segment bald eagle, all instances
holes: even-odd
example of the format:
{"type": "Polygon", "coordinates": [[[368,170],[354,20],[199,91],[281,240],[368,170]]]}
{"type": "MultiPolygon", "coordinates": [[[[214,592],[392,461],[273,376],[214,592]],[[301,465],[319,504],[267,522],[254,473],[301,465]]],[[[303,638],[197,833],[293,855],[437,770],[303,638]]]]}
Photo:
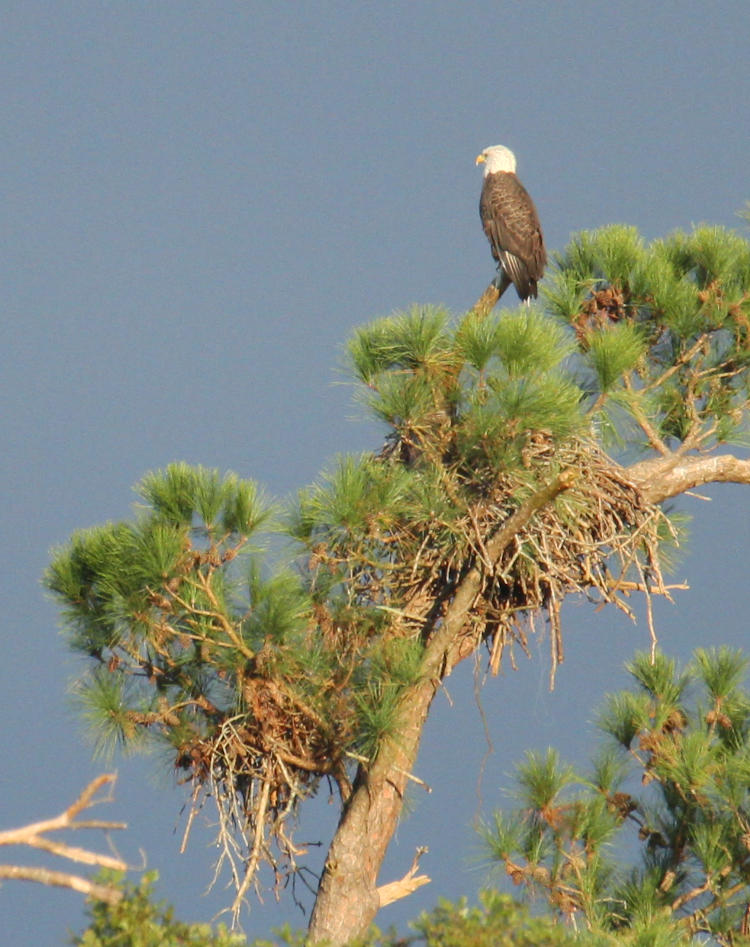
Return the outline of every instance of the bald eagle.
{"type": "Polygon", "coordinates": [[[512,282],[519,297],[523,302],[537,295],[537,281],[541,279],[546,262],[546,254],[542,232],[535,206],[531,198],[515,174],[516,160],[512,152],[501,144],[484,149],[476,159],[476,164],[485,164],[484,176],[479,208],[483,227],[490,244],[493,257],[498,263],[498,275],[494,282],[501,296],[512,282]]]}

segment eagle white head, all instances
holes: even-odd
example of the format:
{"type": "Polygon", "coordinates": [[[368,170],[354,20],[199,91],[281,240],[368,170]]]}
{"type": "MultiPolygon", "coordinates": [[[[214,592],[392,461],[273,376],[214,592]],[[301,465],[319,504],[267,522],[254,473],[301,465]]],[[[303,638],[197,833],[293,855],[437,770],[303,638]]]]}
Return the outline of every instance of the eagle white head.
{"type": "Polygon", "coordinates": [[[485,163],[484,176],[498,172],[515,173],[516,169],[516,160],[514,154],[506,147],[502,145],[496,145],[485,148],[476,159],[476,165],[485,163]]]}

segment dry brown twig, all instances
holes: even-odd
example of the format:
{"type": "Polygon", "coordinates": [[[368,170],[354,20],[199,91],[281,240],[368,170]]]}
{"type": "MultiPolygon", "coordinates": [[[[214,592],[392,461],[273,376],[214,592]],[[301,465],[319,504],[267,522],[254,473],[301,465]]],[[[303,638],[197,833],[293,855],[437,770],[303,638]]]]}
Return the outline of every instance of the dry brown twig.
{"type": "Polygon", "coordinates": [[[276,877],[286,877],[297,870],[296,858],[305,852],[296,847],[285,831],[286,822],[294,816],[297,801],[311,793],[317,782],[317,774],[284,763],[284,748],[276,752],[266,744],[262,753],[243,726],[248,721],[244,714],[223,721],[217,736],[193,747],[191,804],[181,849],[185,850],[195,816],[209,798],[213,801],[216,817],[216,842],[219,852],[209,889],[215,884],[224,870],[228,870],[235,892],[233,903],[228,909],[234,925],[239,927],[239,915],[250,891],[254,889],[259,898],[261,893],[257,873],[262,861],[270,866],[276,877]]]}
{"type": "MultiPolygon", "coordinates": [[[[106,832],[125,829],[127,823],[99,820],[82,820],[77,818],[81,812],[101,803],[113,801],[111,794],[96,797],[98,792],[104,786],[113,786],[116,780],[116,774],[102,774],[92,781],[72,804],[57,816],[20,827],[0,832],[0,845],[19,845],[31,847],[78,863],[121,871],[125,871],[129,867],[122,859],[49,838],[49,833],[64,830],[97,829],[106,832]]],[[[111,904],[116,903],[122,899],[122,893],[114,886],[98,883],[77,874],[37,867],[14,865],[0,865],[0,878],[34,881],[42,884],[68,888],[111,904]]]]}

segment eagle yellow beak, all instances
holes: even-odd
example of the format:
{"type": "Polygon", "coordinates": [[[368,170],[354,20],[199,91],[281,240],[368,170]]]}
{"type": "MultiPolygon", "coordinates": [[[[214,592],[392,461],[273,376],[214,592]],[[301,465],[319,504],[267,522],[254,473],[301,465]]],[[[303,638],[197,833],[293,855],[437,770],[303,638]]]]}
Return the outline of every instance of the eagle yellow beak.
{"type": "Polygon", "coordinates": [[[475,163],[475,165],[478,165],[482,163],[485,163],[486,159],[486,154],[482,153],[477,156],[475,163]]]}

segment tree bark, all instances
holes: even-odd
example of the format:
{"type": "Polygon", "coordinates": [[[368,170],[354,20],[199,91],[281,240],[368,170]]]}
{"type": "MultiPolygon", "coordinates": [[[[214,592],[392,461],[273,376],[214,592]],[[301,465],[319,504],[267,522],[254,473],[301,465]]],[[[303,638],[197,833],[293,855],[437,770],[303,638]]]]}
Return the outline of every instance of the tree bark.
{"type": "Polygon", "coordinates": [[[387,740],[369,769],[360,766],[350,799],[345,809],[328,853],[309,927],[309,939],[312,944],[323,941],[335,947],[346,944],[366,932],[381,905],[377,887],[377,876],[401,811],[406,783],[415,761],[424,724],[439,682],[427,680],[411,691],[408,707],[403,707],[398,737],[387,740]]]}
{"type": "MultiPolygon", "coordinates": [[[[475,637],[462,634],[484,578],[482,570],[475,566],[464,577],[440,619],[434,626],[426,647],[420,682],[409,689],[401,703],[399,722],[392,737],[385,740],[374,762],[368,767],[360,766],[351,796],[345,808],[327,856],[308,930],[310,944],[322,942],[337,947],[365,934],[381,905],[377,884],[377,876],[401,812],[407,780],[416,760],[422,733],[431,703],[442,681],[459,661],[473,652],[476,646],[475,637]]],[[[489,560],[495,563],[516,534],[538,510],[572,485],[575,476],[566,470],[550,484],[530,497],[503,525],[486,545],[489,560]]]]}

